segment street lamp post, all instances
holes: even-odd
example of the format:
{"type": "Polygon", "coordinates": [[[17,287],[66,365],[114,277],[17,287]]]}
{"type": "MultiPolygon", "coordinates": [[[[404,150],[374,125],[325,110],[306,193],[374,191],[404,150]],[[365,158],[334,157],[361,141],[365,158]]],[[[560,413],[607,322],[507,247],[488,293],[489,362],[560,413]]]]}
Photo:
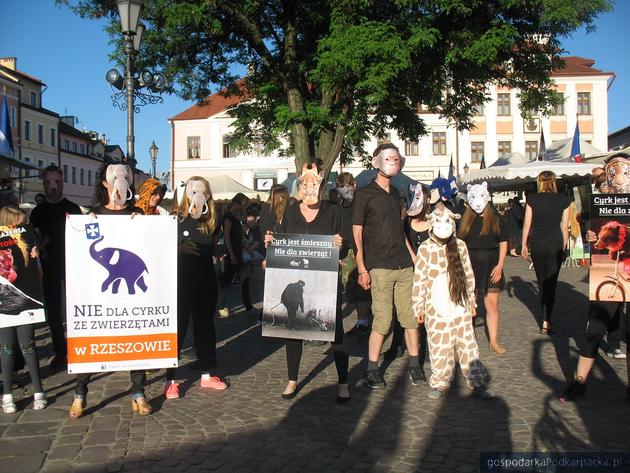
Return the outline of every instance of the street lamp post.
{"type": "Polygon", "coordinates": [[[142,0],[117,0],[116,4],[118,8],[121,22],[121,30],[124,37],[125,71],[124,78],[116,69],[112,69],[107,72],[106,77],[112,91],[112,103],[120,109],[127,112],[127,163],[135,170],[136,165],[135,154],[134,113],[139,113],[139,106],[164,102],[160,95],[152,95],[159,93],[166,84],[166,80],[162,74],[156,74],[146,71],[136,77],[134,57],[139,49],[144,26],[139,22],[142,0]],[[153,94],[140,92],[146,86],[153,94]]]}
{"type": "Polygon", "coordinates": [[[466,162],[463,168],[464,172],[464,174],[468,174],[469,170],[468,162],[467,164],[466,162]]]}
{"type": "Polygon", "coordinates": [[[156,145],[154,141],[153,140],[152,144],[149,149],[151,162],[152,164],[152,176],[153,178],[157,178],[156,166],[157,156],[159,149],[156,145]]]}

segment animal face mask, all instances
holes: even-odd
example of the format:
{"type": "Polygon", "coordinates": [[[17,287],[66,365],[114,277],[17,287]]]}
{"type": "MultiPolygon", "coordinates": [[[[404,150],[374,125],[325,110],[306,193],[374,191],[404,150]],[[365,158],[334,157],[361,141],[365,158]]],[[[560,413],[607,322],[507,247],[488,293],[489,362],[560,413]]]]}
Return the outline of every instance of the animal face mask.
{"type": "Polygon", "coordinates": [[[425,203],[425,197],[422,186],[419,182],[414,184],[410,184],[409,188],[408,205],[407,215],[411,216],[411,217],[419,215],[423,210],[425,203]]]}
{"type": "Polygon", "coordinates": [[[374,168],[379,170],[384,175],[388,177],[393,177],[401,171],[404,165],[405,160],[395,148],[388,148],[381,151],[377,156],[373,157],[371,163],[374,168]]]}
{"type": "Polygon", "coordinates": [[[209,210],[207,202],[211,197],[208,193],[205,183],[200,180],[194,180],[192,179],[187,182],[185,190],[186,195],[190,203],[189,206],[188,211],[191,217],[197,220],[203,215],[207,214],[209,210]]]}
{"type": "Polygon", "coordinates": [[[456,220],[460,219],[460,214],[455,214],[445,207],[443,203],[438,203],[433,211],[429,216],[429,232],[441,240],[447,240],[455,233],[456,225],[456,220]]]}
{"type": "Polygon", "coordinates": [[[453,176],[447,179],[442,177],[439,177],[433,180],[429,187],[430,195],[430,203],[434,204],[440,201],[447,201],[455,197],[458,192],[456,178],[453,176]]]}
{"type": "Polygon", "coordinates": [[[630,160],[620,157],[616,157],[609,161],[605,166],[606,182],[601,187],[601,191],[607,193],[626,193],[630,192],[630,160]]]}
{"type": "Polygon", "coordinates": [[[129,166],[122,164],[117,164],[113,165],[108,165],[106,172],[106,181],[108,184],[110,192],[110,201],[116,205],[120,206],[125,205],[126,201],[130,200],[134,197],[130,188],[133,183],[133,175],[129,166]]]}
{"type": "Polygon", "coordinates": [[[345,186],[341,187],[336,187],[337,192],[338,192],[342,199],[347,200],[345,201],[351,202],[353,201],[354,193],[354,187],[350,186],[345,186]]]}
{"type": "Polygon", "coordinates": [[[483,181],[482,184],[468,185],[467,190],[468,203],[470,207],[475,213],[480,214],[484,211],[490,200],[490,196],[489,192],[487,188],[487,182],[483,181]]]}
{"type": "Polygon", "coordinates": [[[317,173],[317,168],[315,164],[305,164],[303,167],[302,173],[298,179],[298,185],[299,189],[298,196],[298,200],[302,200],[302,202],[308,205],[315,205],[319,200],[319,191],[323,179],[323,175],[317,173]]]}

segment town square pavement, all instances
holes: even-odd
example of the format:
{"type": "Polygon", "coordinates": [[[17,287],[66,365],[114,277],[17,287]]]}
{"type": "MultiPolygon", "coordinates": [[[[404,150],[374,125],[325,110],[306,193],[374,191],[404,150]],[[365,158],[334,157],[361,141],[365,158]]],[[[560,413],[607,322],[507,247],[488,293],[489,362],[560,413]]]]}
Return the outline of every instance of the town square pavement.
{"type": "MultiPolygon", "coordinates": [[[[459,373],[448,395],[438,400],[427,399],[428,386],[412,386],[406,375],[406,357],[396,359],[386,367],[387,390],[371,391],[363,383],[367,339],[348,338],[352,402],[340,406],[336,402],[336,372],[328,346],[305,346],[298,394],[290,402],[279,397],[286,383],[285,352],[281,341],[261,338],[255,315],[243,313],[242,308],[227,319],[217,319],[219,375],[230,380],[229,390],[213,393],[199,386],[198,373],[189,367],[180,370],[183,396],[178,400],[163,399],[164,370],[149,373],[147,394],[156,412],[147,418],[131,414],[128,373],[100,373],[91,382],[86,415],[77,421],[66,418],[73,391],[73,378],[65,373],[50,375],[48,367],[50,351],[48,333],[42,329],[38,338],[49,408],[33,412],[27,375],[17,393],[18,414],[0,414],[0,471],[5,472],[216,472],[306,472],[311,471],[344,472],[479,471],[481,452],[534,452],[629,451],[630,404],[625,401],[626,361],[602,357],[597,360],[586,397],[576,404],[563,405],[555,398],[574,371],[587,311],[587,268],[564,268],[559,283],[555,321],[556,333],[550,337],[537,333],[538,302],[534,273],[522,259],[510,258],[505,268],[508,288],[501,297],[502,340],[509,352],[502,356],[489,351],[480,317],[476,331],[482,359],[492,373],[494,400],[483,400],[470,394],[459,373]]],[[[357,315],[346,305],[345,330],[351,328],[357,315]]],[[[184,353],[183,365],[192,361],[190,350],[184,353]]]]}

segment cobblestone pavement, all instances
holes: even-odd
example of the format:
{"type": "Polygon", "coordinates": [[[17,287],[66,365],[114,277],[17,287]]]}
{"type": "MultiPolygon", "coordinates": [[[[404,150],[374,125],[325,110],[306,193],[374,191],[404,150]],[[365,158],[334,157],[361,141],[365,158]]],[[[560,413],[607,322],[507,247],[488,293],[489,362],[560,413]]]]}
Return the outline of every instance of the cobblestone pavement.
{"type": "MultiPolygon", "coordinates": [[[[412,386],[406,375],[406,358],[395,359],[386,369],[387,390],[371,391],[362,383],[367,340],[349,339],[352,400],[347,405],[336,404],[336,372],[327,346],[305,346],[298,396],[289,402],[280,397],[286,381],[285,353],[281,341],[261,338],[255,317],[241,312],[216,321],[219,337],[217,374],[230,379],[231,387],[224,392],[209,392],[199,386],[198,373],[189,368],[181,370],[183,393],[181,400],[163,400],[164,370],[149,373],[148,395],[156,411],[149,418],[131,414],[127,373],[98,374],[90,385],[87,416],[77,420],[68,419],[66,412],[72,398],[73,379],[65,373],[49,376],[46,358],[42,363],[50,406],[44,411],[32,411],[31,398],[18,391],[18,414],[0,416],[0,469],[4,472],[107,472],[128,471],[157,472],[346,471],[403,472],[418,471],[463,472],[479,470],[479,452],[524,451],[570,452],[583,451],[629,451],[630,406],[625,400],[626,369],[624,360],[598,358],[585,400],[573,405],[563,405],[554,398],[574,372],[578,343],[586,320],[587,269],[570,267],[562,271],[557,300],[556,333],[550,337],[540,335],[532,310],[538,311],[534,274],[521,259],[510,258],[505,272],[509,288],[501,297],[502,339],[509,351],[505,356],[490,353],[482,326],[476,328],[482,359],[493,375],[495,400],[482,400],[471,395],[458,375],[448,395],[438,400],[427,399],[428,386],[412,386]]],[[[43,330],[37,343],[45,354],[49,340],[43,330]]],[[[356,315],[347,308],[346,330],[352,326],[356,315]]]]}

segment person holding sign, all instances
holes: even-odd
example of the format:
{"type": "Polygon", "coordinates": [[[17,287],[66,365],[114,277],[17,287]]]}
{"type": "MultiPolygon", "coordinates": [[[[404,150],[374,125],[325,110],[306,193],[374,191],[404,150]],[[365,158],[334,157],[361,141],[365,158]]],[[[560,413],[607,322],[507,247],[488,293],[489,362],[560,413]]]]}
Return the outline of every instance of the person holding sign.
{"type": "MultiPolygon", "coordinates": [[[[319,196],[323,176],[319,174],[316,163],[304,164],[302,173],[298,179],[299,190],[298,195],[299,205],[287,206],[283,221],[276,226],[278,232],[283,233],[322,235],[335,235],[335,245],[341,248],[343,240],[340,234],[341,230],[341,224],[337,206],[327,201],[320,201],[319,196]]],[[[341,309],[341,281],[339,277],[337,288],[337,296],[335,334],[333,345],[333,354],[338,377],[338,389],[337,402],[341,404],[350,400],[348,385],[348,377],[349,355],[343,344],[344,333],[341,309]]],[[[293,399],[297,393],[297,383],[303,346],[303,341],[299,339],[286,339],[286,349],[288,376],[288,383],[282,394],[282,399],[293,399]]],[[[289,328],[293,326],[298,308],[303,308],[303,281],[298,281],[283,291],[283,303],[289,313],[289,328]]],[[[265,237],[265,243],[269,244],[274,237],[269,231],[265,237]]]]}
{"type": "MultiPolygon", "coordinates": [[[[33,385],[34,397],[33,409],[37,410],[44,409],[47,405],[41,381],[39,370],[39,361],[36,351],[35,342],[34,323],[0,328],[0,362],[2,370],[3,391],[2,408],[4,413],[11,414],[17,411],[12,392],[12,381],[13,370],[16,354],[14,348],[17,342],[27,365],[33,385]]],[[[23,299],[28,303],[29,296],[21,292],[13,284],[19,277],[19,268],[25,269],[30,264],[39,265],[37,258],[39,253],[33,242],[26,242],[26,233],[17,233],[12,237],[16,244],[0,251],[4,253],[0,259],[0,278],[7,289],[3,289],[3,293],[10,293],[8,300],[3,296],[0,312],[5,312],[10,301],[18,313],[25,305],[18,302],[23,299]],[[16,259],[22,260],[22,264],[17,264],[16,259]]],[[[17,207],[9,206],[0,209],[0,227],[24,225],[27,216],[17,207]]]]}
{"type": "MultiPolygon", "coordinates": [[[[178,354],[181,349],[186,336],[190,320],[192,316],[194,342],[201,372],[201,386],[217,390],[223,390],[228,387],[220,378],[210,375],[210,369],[216,365],[216,335],[213,316],[216,309],[218,294],[218,283],[213,261],[213,253],[215,242],[214,230],[217,224],[216,210],[208,180],[196,176],[190,178],[186,184],[185,191],[177,208],[179,242],[178,253],[178,354]]],[[[170,399],[179,399],[179,383],[175,382],[176,368],[168,368],[166,376],[165,398],[170,399]]]]}
{"type": "MultiPolygon", "coordinates": [[[[134,205],[133,173],[129,166],[122,164],[110,164],[104,163],[96,174],[96,187],[93,202],[92,214],[96,217],[96,215],[109,215],[130,216],[130,218],[137,214],[143,214],[142,210],[134,205]]],[[[145,398],[144,390],[146,383],[146,370],[133,370],[129,372],[132,385],[132,411],[144,416],[151,414],[152,408],[145,398]]],[[[69,418],[79,418],[83,416],[89,384],[92,373],[81,373],[76,375],[76,381],[74,399],[69,411],[69,418]]]]}

